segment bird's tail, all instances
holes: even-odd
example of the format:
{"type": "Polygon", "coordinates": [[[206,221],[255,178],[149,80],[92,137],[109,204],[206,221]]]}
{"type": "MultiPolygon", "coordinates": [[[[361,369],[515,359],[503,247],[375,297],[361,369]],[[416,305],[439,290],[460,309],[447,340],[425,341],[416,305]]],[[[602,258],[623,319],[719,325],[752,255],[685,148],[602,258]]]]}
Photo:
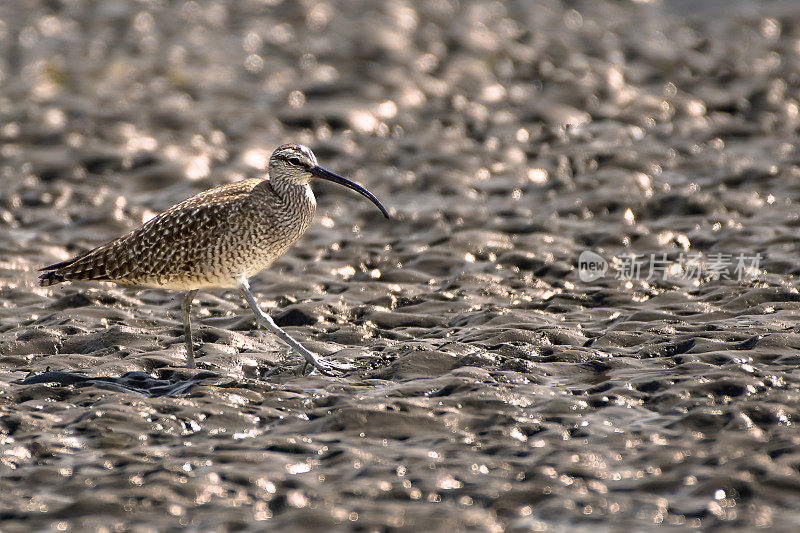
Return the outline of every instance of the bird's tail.
{"type": "Polygon", "coordinates": [[[102,254],[98,253],[104,248],[101,247],[70,259],[41,268],[39,271],[43,273],[38,277],[40,286],[49,286],[68,281],[75,280],[107,280],[108,278],[104,262],[102,259],[102,254]]]}
{"type": "Polygon", "coordinates": [[[44,287],[54,285],[68,280],[64,275],[59,273],[55,271],[51,271],[43,273],[39,277],[39,285],[44,287]]]}
{"type": "Polygon", "coordinates": [[[70,259],[41,268],[39,271],[43,272],[39,277],[39,286],[49,286],[68,281],[69,267],[75,263],[82,256],[78,256],[70,259]]]}

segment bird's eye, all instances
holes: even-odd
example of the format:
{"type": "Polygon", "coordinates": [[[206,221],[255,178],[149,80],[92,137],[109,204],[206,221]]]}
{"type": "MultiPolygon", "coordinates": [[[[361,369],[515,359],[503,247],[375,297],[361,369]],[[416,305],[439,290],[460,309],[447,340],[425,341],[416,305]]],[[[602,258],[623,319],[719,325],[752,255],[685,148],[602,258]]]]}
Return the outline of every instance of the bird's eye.
{"type": "Polygon", "coordinates": [[[295,157],[291,157],[287,159],[289,163],[293,164],[294,165],[300,166],[302,165],[302,161],[299,158],[295,157]]]}

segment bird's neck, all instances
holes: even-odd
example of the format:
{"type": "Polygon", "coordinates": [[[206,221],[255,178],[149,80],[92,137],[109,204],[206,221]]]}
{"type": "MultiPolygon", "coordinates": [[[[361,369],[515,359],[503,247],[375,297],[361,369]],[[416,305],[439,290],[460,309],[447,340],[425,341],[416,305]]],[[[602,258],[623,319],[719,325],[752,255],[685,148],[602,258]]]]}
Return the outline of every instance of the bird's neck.
{"type": "Polygon", "coordinates": [[[272,190],[286,206],[299,213],[309,213],[312,217],[316,207],[316,201],[309,183],[303,183],[292,180],[287,180],[278,179],[274,180],[269,180],[269,186],[272,190]]]}

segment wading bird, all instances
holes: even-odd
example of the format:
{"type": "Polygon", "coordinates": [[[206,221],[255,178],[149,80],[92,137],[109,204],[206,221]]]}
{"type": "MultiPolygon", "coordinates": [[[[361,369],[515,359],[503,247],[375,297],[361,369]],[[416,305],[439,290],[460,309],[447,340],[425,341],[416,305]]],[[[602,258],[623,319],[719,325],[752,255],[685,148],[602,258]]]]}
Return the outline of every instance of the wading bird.
{"type": "Polygon", "coordinates": [[[368,198],[389,219],[388,212],[374,195],[358,184],[322,168],[309,148],[295,144],[284,144],[276,149],[269,159],[268,176],[244,180],[202,192],[170,208],[129,233],[74,258],[42,268],[39,280],[42,286],[77,280],[109,281],[131,286],[186,291],[181,307],[187,353],[186,367],[195,368],[190,316],[191,304],[199,289],[238,289],[255,315],[257,323],[269,329],[320,372],[327,374],[343,368],[310,352],[276,324],[270,316],[260,309],[250,290],[248,279],[268,267],[288,250],[307,230],[315,213],[316,201],[309,182],[318,178],[345,186],[368,198]]]}

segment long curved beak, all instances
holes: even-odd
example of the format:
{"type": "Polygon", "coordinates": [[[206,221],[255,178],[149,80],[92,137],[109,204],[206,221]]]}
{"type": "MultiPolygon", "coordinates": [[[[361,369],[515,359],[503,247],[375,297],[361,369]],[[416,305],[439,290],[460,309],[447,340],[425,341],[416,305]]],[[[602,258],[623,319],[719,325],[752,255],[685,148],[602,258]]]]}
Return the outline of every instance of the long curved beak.
{"type": "Polygon", "coordinates": [[[329,171],[319,166],[316,166],[311,169],[311,173],[316,177],[342,185],[350,189],[355,191],[368,199],[377,206],[386,218],[389,219],[390,215],[384,207],[374,195],[364,188],[356,183],[329,171]]]}

